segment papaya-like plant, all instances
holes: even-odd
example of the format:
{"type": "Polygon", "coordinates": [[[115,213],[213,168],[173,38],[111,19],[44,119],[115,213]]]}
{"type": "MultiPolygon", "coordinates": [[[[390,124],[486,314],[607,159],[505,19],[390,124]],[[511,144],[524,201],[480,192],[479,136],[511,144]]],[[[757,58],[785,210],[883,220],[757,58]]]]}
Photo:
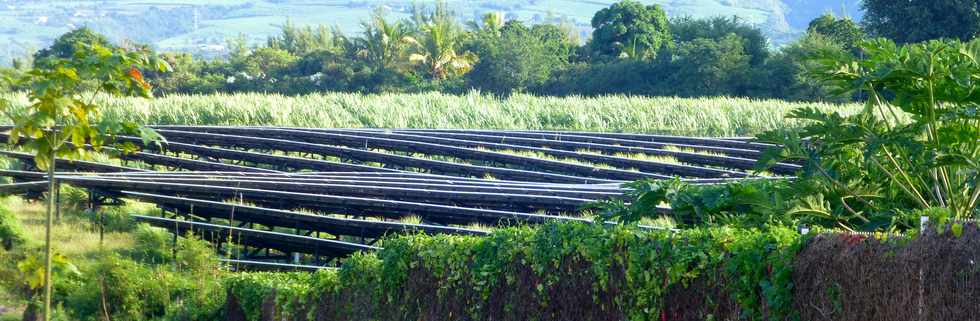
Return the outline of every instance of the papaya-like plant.
{"type": "Polygon", "coordinates": [[[0,99],[0,110],[13,124],[9,133],[10,145],[19,145],[34,152],[34,160],[39,169],[46,170],[49,189],[46,217],[44,291],[45,295],[44,312],[45,321],[50,319],[52,277],[51,223],[56,201],[57,187],[55,173],[56,158],[83,159],[93,151],[101,151],[103,147],[111,145],[124,152],[137,150],[136,144],[128,142],[116,144],[113,139],[116,135],[124,134],[141,136],[146,144],[162,141],[162,137],[151,129],[133,123],[101,117],[101,106],[96,102],[99,94],[152,97],[152,88],[143,78],[142,69],[152,68],[162,72],[170,71],[169,65],[144,51],[130,51],[120,48],[108,48],[99,44],[81,44],[71,59],[53,58],[43,66],[35,67],[16,79],[7,80],[29,89],[29,106],[20,106],[8,100],[0,99]]]}
{"type": "Polygon", "coordinates": [[[762,161],[766,166],[781,161],[797,161],[807,164],[798,179],[820,187],[825,200],[841,211],[828,219],[867,230],[879,229],[889,226],[910,228],[917,220],[911,214],[933,208],[946,209],[955,220],[977,217],[980,194],[980,42],[937,41],[899,46],[890,40],[876,39],[861,44],[861,58],[848,54],[830,53],[818,55],[810,74],[841,95],[861,91],[868,99],[862,112],[854,114],[826,113],[810,108],[803,108],[790,113],[788,117],[808,121],[809,125],[800,129],[772,131],[760,136],[761,140],[781,145],[765,154],[762,161]]]}

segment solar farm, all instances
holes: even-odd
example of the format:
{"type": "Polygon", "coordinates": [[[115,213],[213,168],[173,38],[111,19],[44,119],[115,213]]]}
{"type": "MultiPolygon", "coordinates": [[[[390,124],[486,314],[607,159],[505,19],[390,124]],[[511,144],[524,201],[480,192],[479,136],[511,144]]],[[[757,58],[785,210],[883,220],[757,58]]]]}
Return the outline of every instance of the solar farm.
{"type": "MultiPolygon", "coordinates": [[[[792,174],[800,167],[794,164],[778,164],[763,172],[754,171],[757,159],[768,146],[743,138],[713,138],[591,132],[394,129],[324,129],[265,127],[153,126],[167,141],[164,145],[145,145],[140,152],[122,154],[122,163],[58,160],[58,182],[88,191],[90,209],[131,200],[155,204],[160,210],[158,216],[133,215],[134,219],[181,234],[193,233],[219,247],[235,246],[238,251],[222,260],[249,267],[316,269],[340,265],[351,252],[379,250],[383,236],[404,233],[455,234],[482,235],[495,226],[530,224],[561,220],[595,223],[583,207],[593,201],[624,196],[623,183],[641,179],[678,179],[696,184],[719,184],[730,180],[765,179],[792,174]]],[[[3,170],[0,175],[13,178],[16,183],[3,186],[5,193],[37,193],[45,189],[45,173],[37,171],[32,155],[11,148],[0,153],[23,164],[22,170],[3,170]]],[[[118,137],[119,141],[143,144],[137,137],[118,137]]]]}

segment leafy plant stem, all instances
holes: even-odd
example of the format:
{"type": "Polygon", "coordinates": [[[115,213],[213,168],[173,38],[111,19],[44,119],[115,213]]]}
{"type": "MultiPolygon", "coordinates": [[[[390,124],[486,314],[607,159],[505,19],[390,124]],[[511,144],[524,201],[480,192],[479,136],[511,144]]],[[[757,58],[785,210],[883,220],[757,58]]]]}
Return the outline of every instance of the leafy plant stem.
{"type": "Polygon", "coordinates": [[[849,232],[856,232],[846,224],[845,224],[842,222],[838,221],[837,224],[840,227],[845,230],[849,232]]]}
{"type": "MultiPolygon", "coordinates": [[[[892,116],[895,126],[901,123],[900,119],[895,111],[895,108],[889,104],[883,101],[874,86],[875,85],[868,85],[870,96],[874,98],[875,103],[879,108],[879,110],[888,108],[887,109],[892,116]]],[[[884,115],[884,111],[880,111],[883,115],[883,120],[886,120],[886,125],[887,124],[891,125],[886,119],[884,115]]]]}
{"type": "Polygon", "coordinates": [[[855,193],[848,188],[842,183],[828,173],[825,168],[820,166],[816,166],[819,172],[825,177],[833,184],[837,187],[841,189],[850,196],[870,206],[870,204],[862,197],[856,193],[855,193]]]}
{"type": "Polygon", "coordinates": [[[938,169],[933,169],[929,172],[933,181],[933,192],[936,198],[938,203],[943,207],[947,207],[941,188],[941,180],[939,174],[938,169]]]}
{"type": "Polygon", "coordinates": [[[845,196],[840,199],[840,200],[842,204],[853,216],[858,218],[864,222],[865,223],[867,223],[871,221],[856,211],[850,206],[847,204],[846,199],[849,198],[857,198],[854,196],[845,196]]]}
{"type": "MultiPolygon", "coordinates": [[[[919,199],[924,207],[928,207],[927,203],[922,195],[915,186],[907,172],[900,166],[890,151],[887,146],[882,146],[882,149],[889,160],[902,176],[907,183],[908,188],[915,194],[909,196],[919,199]]],[[[878,167],[884,171],[891,176],[893,175],[888,170],[884,169],[882,165],[878,164],[878,167]]],[[[900,186],[905,187],[899,181],[895,180],[900,186]]]]}
{"type": "Polygon", "coordinates": [[[52,283],[52,268],[51,235],[53,210],[57,204],[54,196],[56,192],[55,165],[56,149],[51,149],[50,162],[48,168],[48,182],[49,188],[48,201],[48,205],[46,213],[45,232],[45,275],[44,320],[49,321],[51,312],[52,283]]]}
{"type": "Polygon", "coordinates": [[[93,104],[95,99],[100,92],[104,83],[105,82],[100,82],[98,86],[97,85],[96,90],[94,90],[89,98],[88,104],[90,105],[93,104]]]}
{"type": "Polygon", "coordinates": [[[99,278],[100,288],[100,294],[102,311],[106,321],[112,320],[111,319],[110,315],[108,311],[108,306],[105,294],[105,281],[104,277],[100,276],[99,278]]]}
{"type": "MultiPolygon", "coordinates": [[[[926,126],[929,132],[929,143],[934,144],[938,143],[939,139],[936,127],[937,121],[936,110],[938,106],[935,95],[935,83],[933,78],[935,77],[935,53],[931,53],[929,59],[929,75],[927,83],[929,100],[928,108],[929,112],[929,119],[926,126]]],[[[942,168],[932,170],[937,179],[936,186],[936,190],[937,196],[942,206],[946,207],[946,196],[953,192],[952,191],[949,181],[948,173],[942,168]],[[947,189],[942,190],[943,186],[947,189]]]]}
{"type": "Polygon", "coordinates": [[[873,164],[874,164],[881,170],[893,181],[907,194],[917,201],[924,208],[928,208],[929,206],[927,201],[917,192],[914,193],[908,189],[910,187],[903,184],[895,177],[893,173],[884,168],[879,161],[875,159],[871,159],[873,164]]]}
{"type": "Polygon", "coordinates": [[[968,213],[976,208],[977,206],[978,199],[980,199],[980,175],[974,181],[974,192],[970,200],[967,205],[966,209],[966,213],[968,213]]]}

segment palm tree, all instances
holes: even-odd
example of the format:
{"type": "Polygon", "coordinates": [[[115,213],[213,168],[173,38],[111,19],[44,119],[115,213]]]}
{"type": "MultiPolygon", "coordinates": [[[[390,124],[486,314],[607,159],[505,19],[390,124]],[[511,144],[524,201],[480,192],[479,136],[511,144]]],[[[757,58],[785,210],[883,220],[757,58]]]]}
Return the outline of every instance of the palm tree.
{"type": "Polygon", "coordinates": [[[404,61],[403,57],[405,53],[405,44],[410,40],[408,29],[405,24],[399,21],[390,22],[385,19],[381,11],[376,11],[370,22],[366,22],[362,23],[365,31],[364,37],[355,39],[354,44],[357,49],[357,56],[367,62],[379,71],[383,71],[397,69],[400,63],[404,61]]]}
{"type": "Polygon", "coordinates": [[[476,55],[471,52],[457,53],[456,49],[460,47],[464,35],[464,31],[459,24],[454,21],[452,16],[437,10],[431,16],[420,24],[417,37],[409,37],[405,39],[411,46],[412,52],[409,56],[409,62],[419,66],[431,79],[440,80],[462,75],[471,70],[478,59],[476,55]]]}
{"type": "Polygon", "coordinates": [[[475,20],[467,22],[467,27],[476,32],[481,33],[487,33],[495,35],[499,35],[500,30],[504,27],[505,19],[504,14],[500,12],[490,12],[483,15],[479,22],[475,20]]]}

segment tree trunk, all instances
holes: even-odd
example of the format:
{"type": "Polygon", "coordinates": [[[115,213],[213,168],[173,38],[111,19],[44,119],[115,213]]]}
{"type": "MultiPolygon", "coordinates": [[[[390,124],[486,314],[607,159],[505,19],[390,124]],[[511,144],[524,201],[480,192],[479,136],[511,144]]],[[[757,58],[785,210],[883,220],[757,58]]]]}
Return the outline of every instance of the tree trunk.
{"type": "Polygon", "coordinates": [[[45,291],[43,317],[44,321],[49,321],[51,316],[52,278],[52,265],[51,238],[52,218],[54,209],[57,205],[56,198],[56,194],[55,165],[55,154],[52,150],[48,172],[48,181],[49,185],[48,204],[46,213],[45,234],[45,279],[44,277],[45,291]]]}

